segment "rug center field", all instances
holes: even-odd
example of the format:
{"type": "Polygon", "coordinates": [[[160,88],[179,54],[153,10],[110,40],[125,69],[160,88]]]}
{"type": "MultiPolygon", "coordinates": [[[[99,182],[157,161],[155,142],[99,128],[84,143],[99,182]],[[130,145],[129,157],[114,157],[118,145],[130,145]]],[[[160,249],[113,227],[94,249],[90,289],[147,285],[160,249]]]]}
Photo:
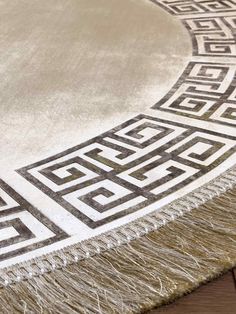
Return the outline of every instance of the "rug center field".
{"type": "Polygon", "coordinates": [[[0,147],[5,147],[0,159],[2,171],[9,168],[14,169],[69,147],[98,134],[149,108],[169,90],[183,69],[191,53],[191,43],[186,31],[180,22],[151,2],[126,0],[26,1],[13,0],[10,4],[4,0],[1,6],[1,50],[0,63],[1,75],[0,96],[0,113],[4,118],[4,123],[0,127],[0,147]]]}

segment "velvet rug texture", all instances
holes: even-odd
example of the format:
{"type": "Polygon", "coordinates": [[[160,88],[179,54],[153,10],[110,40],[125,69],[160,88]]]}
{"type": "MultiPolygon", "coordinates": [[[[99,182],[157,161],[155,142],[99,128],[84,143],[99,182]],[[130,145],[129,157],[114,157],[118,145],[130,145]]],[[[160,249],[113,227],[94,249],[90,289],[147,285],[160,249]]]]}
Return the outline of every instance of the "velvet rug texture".
{"type": "Polygon", "coordinates": [[[236,265],[236,200],[235,191],[236,169],[236,0],[10,0],[0,0],[0,7],[0,149],[0,309],[2,313],[138,313],[169,302],[236,265]]]}

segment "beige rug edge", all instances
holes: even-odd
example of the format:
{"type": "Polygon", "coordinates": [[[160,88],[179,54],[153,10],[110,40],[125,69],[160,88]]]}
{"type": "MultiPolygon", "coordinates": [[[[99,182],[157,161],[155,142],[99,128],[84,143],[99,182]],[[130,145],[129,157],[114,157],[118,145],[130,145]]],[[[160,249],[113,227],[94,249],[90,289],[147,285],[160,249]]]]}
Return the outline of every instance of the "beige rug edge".
{"type": "MultiPolygon", "coordinates": [[[[127,245],[122,245],[81,261],[51,272],[0,289],[0,313],[139,313],[171,302],[182,295],[190,292],[202,284],[216,277],[236,265],[236,191],[235,187],[226,192],[170,222],[158,229],[132,241],[127,245]]],[[[62,254],[59,258],[63,264],[62,254]]]]}

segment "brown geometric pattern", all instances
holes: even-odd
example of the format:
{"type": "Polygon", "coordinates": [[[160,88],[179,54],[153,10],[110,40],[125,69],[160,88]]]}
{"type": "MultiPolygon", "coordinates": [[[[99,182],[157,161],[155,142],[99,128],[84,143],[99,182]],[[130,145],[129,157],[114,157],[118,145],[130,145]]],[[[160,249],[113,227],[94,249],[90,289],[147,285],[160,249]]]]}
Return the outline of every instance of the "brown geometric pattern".
{"type": "Polygon", "coordinates": [[[195,15],[199,14],[224,13],[235,12],[236,1],[234,0],[179,0],[150,0],[153,2],[161,6],[165,9],[170,13],[174,15],[180,16],[185,15],[195,15]]]}
{"type": "Polygon", "coordinates": [[[160,1],[161,6],[173,14],[181,17],[182,22],[189,32],[192,39],[193,52],[193,56],[201,58],[201,61],[191,61],[184,72],[170,92],[159,102],[152,107],[155,109],[171,112],[176,114],[206,121],[206,120],[221,124],[232,125],[236,125],[236,71],[235,63],[236,51],[236,4],[235,0],[215,1],[198,0],[190,1],[176,1],[160,1]]]}
{"type": "Polygon", "coordinates": [[[220,63],[214,62],[190,62],[180,79],[173,88],[160,102],[153,106],[154,109],[166,111],[206,121],[206,120],[221,124],[232,125],[236,125],[236,98],[235,100],[236,82],[235,78],[236,72],[236,64],[220,63]]]}
{"type": "Polygon", "coordinates": [[[95,228],[150,205],[188,184],[215,168],[235,152],[235,143],[236,137],[223,135],[203,129],[142,115],[139,116],[84,144],[77,146],[62,153],[19,170],[22,175],[91,228],[95,228]]]}
{"type": "Polygon", "coordinates": [[[209,17],[185,19],[182,21],[190,33],[193,41],[193,55],[204,56],[236,57],[236,39],[234,35],[234,32],[236,28],[236,16],[224,17],[209,17]]]}
{"type": "Polygon", "coordinates": [[[0,180],[0,261],[26,253],[53,243],[63,239],[67,237],[67,234],[46,217],[40,213],[37,209],[32,206],[23,198],[5,183],[4,181],[0,180]]]}

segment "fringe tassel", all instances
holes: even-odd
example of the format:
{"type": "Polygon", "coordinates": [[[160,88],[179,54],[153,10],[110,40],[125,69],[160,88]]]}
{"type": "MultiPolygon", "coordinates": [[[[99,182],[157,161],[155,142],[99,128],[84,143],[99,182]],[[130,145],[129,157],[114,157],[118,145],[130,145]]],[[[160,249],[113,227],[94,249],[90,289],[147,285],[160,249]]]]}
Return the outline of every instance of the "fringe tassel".
{"type": "Polygon", "coordinates": [[[236,265],[236,189],[233,189],[187,213],[162,227],[125,245],[107,251],[100,254],[46,274],[2,288],[0,292],[0,313],[51,313],[55,314],[96,313],[142,313],[149,309],[168,303],[194,289],[203,283],[208,281],[236,265]]]}

